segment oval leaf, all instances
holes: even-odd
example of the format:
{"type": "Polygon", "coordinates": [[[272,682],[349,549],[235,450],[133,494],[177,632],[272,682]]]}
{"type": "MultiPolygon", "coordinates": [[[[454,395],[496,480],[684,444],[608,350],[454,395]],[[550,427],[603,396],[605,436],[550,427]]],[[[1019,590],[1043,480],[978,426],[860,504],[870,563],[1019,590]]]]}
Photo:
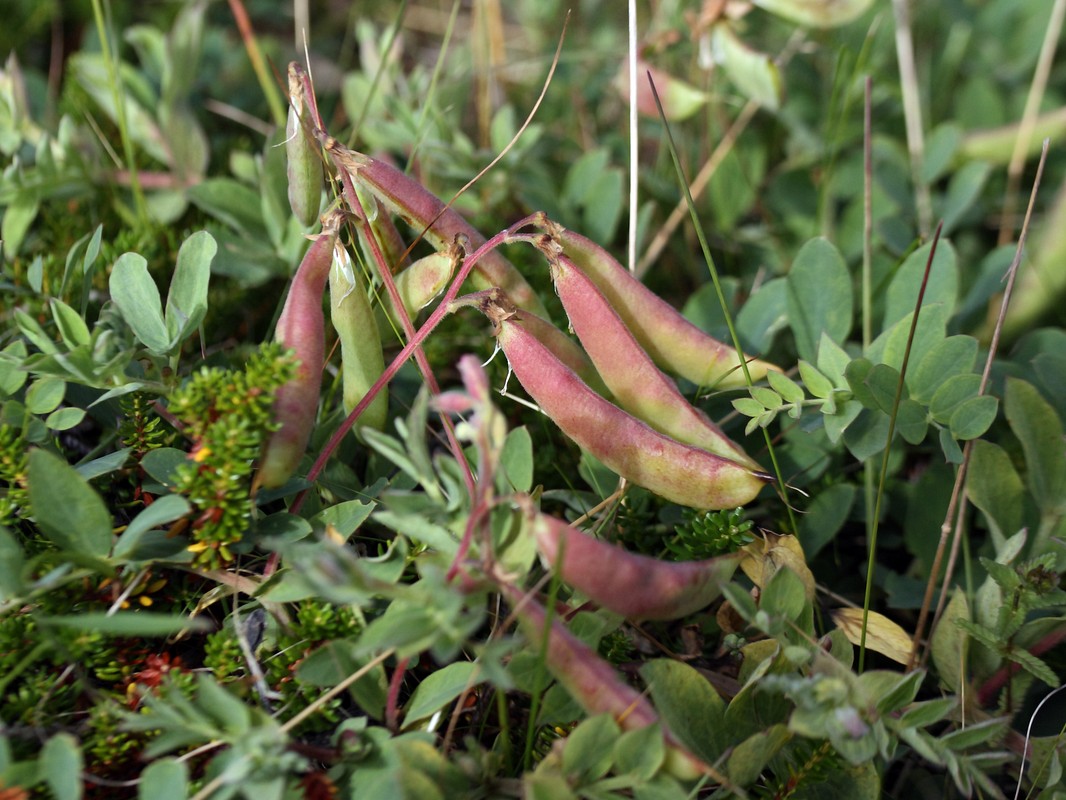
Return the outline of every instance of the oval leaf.
{"type": "Polygon", "coordinates": [[[36,448],[29,455],[28,478],[30,502],[37,523],[43,532],[62,549],[90,556],[107,556],[112,544],[112,521],[104,501],[74,469],[58,456],[36,448]]]}

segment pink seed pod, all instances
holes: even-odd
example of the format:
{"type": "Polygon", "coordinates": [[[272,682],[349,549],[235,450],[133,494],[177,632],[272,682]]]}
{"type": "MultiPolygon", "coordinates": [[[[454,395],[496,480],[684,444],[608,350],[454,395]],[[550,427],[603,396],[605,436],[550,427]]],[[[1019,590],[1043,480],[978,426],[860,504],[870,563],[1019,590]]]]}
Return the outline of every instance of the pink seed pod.
{"type": "MultiPolygon", "coordinates": [[[[354,181],[366,187],[390,210],[419,232],[425,230],[425,239],[437,250],[445,249],[459,236],[465,236],[469,241],[471,250],[480,247],[487,240],[455,210],[447,206],[417,181],[383,161],[344,148],[332,138],[325,143],[327,151],[338,165],[348,171],[354,181]]],[[[470,281],[474,288],[479,290],[497,287],[504,289],[516,304],[541,316],[548,317],[540,299],[518,271],[502,254],[493,250],[480,259],[471,274],[470,281]]]]}
{"type": "Polygon", "coordinates": [[[523,632],[537,650],[542,649],[547,634],[545,663],[550,672],[588,714],[610,713],[623,729],[630,730],[642,728],[660,721],[657,712],[644,696],[622,680],[611,666],[570,632],[559,620],[553,619],[549,626],[545,609],[533,599],[525,596],[522,591],[508,584],[500,586],[501,592],[513,608],[523,632]]]}
{"type": "Polygon", "coordinates": [[[274,405],[274,415],[280,426],[271,436],[264,447],[253,488],[278,488],[289,479],[299,464],[307,445],[315,420],[320,392],[322,368],[324,360],[324,317],[322,303],[324,288],[329,275],[341,220],[340,215],[331,215],[323,220],[323,230],[308,250],[291,282],[290,289],[276,327],[275,338],[293,352],[298,363],[295,376],[278,390],[274,405]]]}
{"type": "Polygon", "coordinates": [[[729,580],[743,556],[739,553],[701,561],[670,562],[628,552],[623,548],[595,538],[549,515],[534,513],[531,522],[532,532],[544,563],[566,583],[600,606],[631,620],[667,620],[680,618],[707,606],[721,595],[721,585],[729,580]]]}
{"type": "Polygon", "coordinates": [[[771,476],[693,446],[681,443],[660,433],[598,395],[523,325],[523,314],[497,292],[484,298],[480,308],[494,323],[498,343],[508,358],[511,369],[527,392],[564,433],[619,475],[673,502],[700,509],[736,508],[753,500],[771,476]]]}
{"type": "Polygon", "coordinates": [[[657,430],[683,443],[690,444],[755,469],[760,468],[742,449],[732,441],[701,411],[690,404],[671,379],[661,372],[624,322],[592,280],[573,263],[553,240],[546,236],[537,244],[548,256],[555,287],[575,332],[618,405],[657,430]]]}
{"type": "MultiPolygon", "coordinates": [[[[600,290],[656,364],[675,375],[682,377],[701,387],[730,388],[747,385],[736,349],[711,337],[690,322],[666,301],[656,295],[613,258],[608,252],[590,240],[553,222],[542,214],[536,224],[561,245],[564,252],[600,290]]],[[[780,370],[775,365],[754,358],[747,363],[753,381],[761,380],[769,370],[780,370]]]]}
{"type": "Polygon", "coordinates": [[[723,777],[715,770],[687,752],[669,730],[647,698],[621,679],[611,666],[574,635],[557,619],[548,620],[545,608],[510,584],[501,584],[500,591],[513,608],[521,629],[537,652],[544,652],[546,666],[554,678],[589,715],[610,714],[624,731],[637,730],[659,722],[667,748],[666,770],[684,780],[693,780],[704,774],[723,782],[723,777]]]}

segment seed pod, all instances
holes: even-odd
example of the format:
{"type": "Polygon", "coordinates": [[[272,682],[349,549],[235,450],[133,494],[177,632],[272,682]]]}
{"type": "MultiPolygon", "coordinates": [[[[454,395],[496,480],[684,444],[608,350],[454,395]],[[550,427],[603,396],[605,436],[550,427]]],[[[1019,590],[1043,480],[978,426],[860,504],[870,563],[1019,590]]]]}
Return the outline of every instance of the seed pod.
{"type": "MultiPolygon", "coordinates": [[[[354,181],[366,187],[389,209],[418,231],[426,230],[425,239],[437,250],[445,249],[459,236],[465,236],[474,250],[487,240],[455,210],[447,206],[417,181],[384,162],[344,148],[332,138],[326,145],[327,150],[338,165],[348,171],[354,181]]],[[[471,273],[470,280],[474,288],[479,290],[499,287],[505,290],[515,303],[544,317],[548,316],[539,298],[525,279],[503,255],[493,250],[480,259],[471,273]]]]}
{"type": "MultiPolygon", "coordinates": [[[[414,320],[421,309],[433,301],[443,290],[451,278],[461,258],[461,252],[444,251],[434,253],[417,260],[394,277],[396,288],[409,319],[414,320]]],[[[396,316],[391,300],[387,296],[385,302],[390,306],[390,316],[395,322],[396,316]]]]}
{"type": "MultiPolygon", "coordinates": [[[[334,248],[333,264],[329,272],[330,302],[331,319],[341,345],[343,402],[345,413],[350,413],[384,371],[384,360],[379,331],[368,297],[358,279],[351,260],[345,248],[338,241],[334,248]]],[[[365,410],[359,420],[360,425],[383,429],[387,419],[387,393],[383,388],[365,410]]]]}
{"type": "Polygon", "coordinates": [[[770,476],[690,445],[683,444],[656,431],[598,395],[523,326],[523,314],[498,293],[494,296],[485,297],[481,310],[494,322],[498,343],[507,356],[511,369],[529,394],[549,417],[573,440],[622,477],[676,503],[700,509],[720,509],[741,506],[753,500],[770,476]]]}
{"type": "Polygon", "coordinates": [[[548,257],[555,287],[569,318],[571,325],[618,405],[657,430],[681,442],[693,445],[753,468],[759,467],[740,447],[733,442],[701,411],[690,404],[671,379],[662,373],[593,281],[573,263],[548,236],[537,244],[548,257]]]}
{"type": "MultiPolygon", "coordinates": [[[[737,350],[714,339],[684,318],[676,309],[648,289],[606,251],[590,240],[551,221],[542,215],[537,224],[562,246],[564,252],[602,292],[644,349],[659,366],[702,387],[728,388],[746,385],[737,350]]],[[[748,368],[753,381],[762,379],[768,370],[780,368],[760,360],[748,360],[748,368]]]]}
{"type": "Polygon", "coordinates": [[[691,780],[705,774],[720,780],[722,776],[683,749],[645,696],[623,681],[611,666],[574,635],[557,619],[548,620],[545,608],[509,584],[502,584],[499,589],[513,608],[523,633],[529,639],[536,651],[545,653],[545,664],[552,676],[589,715],[610,714],[623,730],[637,730],[660,722],[668,752],[665,767],[679,778],[691,780]]]}
{"type": "Polygon", "coordinates": [[[329,273],[341,217],[332,215],[323,222],[323,230],[308,250],[291,282],[290,289],[276,327],[275,338],[293,352],[298,363],[294,378],[278,389],[274,404],[274,417],[281,426],[271,436],[264,448],[253,488],[275,488],[284,484],[297,468],[306,448],[315,419],[319,399],[324,352],[324,317],[322,307],[322,296],[329,273]]]}
{"type": "Polygon", "coordinates": [[[600,606],[631,620],[667,620],[680,618],[705,607],[720,596],[722,584],[729,580],[743,556],[739,553],[701,561],[670,562],[628,552],[623,548],[595,538],[553,517],[538,513],[532,518],[531,529],[543,560],[561,579],[600,606]]]}
{"type": "Polygon", "coordinates": [[[297,64],[291,63],[288,70],[289,106],[286,130],[286,142],[288,194],[291,209],[296,217],[305,228],[314,224],[318,217],[323,183],[323,167],[319,147],[306,128],[309,124],[309,113],[305,106],[301,88],[300,69],[297,64]]]}
{"type": "MultiPolygon", "coordinates": [[[[411,263],[407,252],[408,248],[395,224],[389,211],[375,196],[363,187],[356,184],[354,186],[361,208],[373,232],[385,263],[394,275],[411,263]]],[[[373,263],[375,259],[369,246],[366,241],[363,227],[359,226],[359,240],[364,257],[368,263],[373,263]]]]}

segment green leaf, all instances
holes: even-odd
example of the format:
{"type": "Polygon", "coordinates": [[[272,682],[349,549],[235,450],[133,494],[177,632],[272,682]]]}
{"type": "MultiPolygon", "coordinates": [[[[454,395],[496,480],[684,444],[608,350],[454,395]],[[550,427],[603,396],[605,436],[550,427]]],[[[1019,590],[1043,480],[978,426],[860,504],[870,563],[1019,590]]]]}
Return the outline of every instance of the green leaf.
{"type": "Polygon", "coordinates": [[[139,800],[187,800],[189,794],[188,779],[188,769],[185,763],[174,758],[161,758],[150,763],[139,775],[138,796],[139,800]]]}
{"type": "Polygon", "coordinates": [[[947,734],[942,734],[939,738],[940,744],[956,751],[960,751],[987,743],[1001,736],[1008,723],[1002,719],[992,719],[967,725],[966,727],[947,734]]]}
{"type": "MultiPolygon", "coordinates": [[[[927,354],[946,337],[947,314],[944,304],[925,304],[922,308],[913,336],[908,365],[920,364],[927,354]]],[[[866,355],[873,361],[887,364],[901,370],[910,334],[913,314],[909,314],[878,337],[871,345],[866,355]]]]}
{"type": "Polygon", "coordinates": [[[787,306],[789,318],[800,357],[815,363],[823,334],[835,342],[842,343],[852,328],[852,284],[850,275],[843,258],[835,247],[825,238],[816,238],[807,242],[797,254],[787,278],[787,306]]]}
{"type": "Polygon", "coordinates": [[[66,345],[70,349],[90,343],[91,335],[87,325],[78,312],[57,298],[52,298],[51,307],[53,318],[66,345]]]}
{"type": "Polygon", "coordinates": [[[665,725],[691,753],[707,763],[714,763],[730,745],[730,738],[724,724],[725,704],[706,678],[685,663],[669,659],[656,659],[646,662],[640,669],[640,675],[649,687],[654,704],[662,716],[665,725]]]}
{"type": "Polygon", "coordinates": [[[167,495],[157,499],[149,506],[141,511],[128,525],[119,538],[114,549],[114,558],[128,558],[133,554],[142,536],[150,530],[170,523],[190,513],[192,507],[186,498],[180,495],[167,495]]]}
{"type": "Polygon", "coordinates": [[[532,438],[527,428],[523,426],[509,431],[500,456],[500,464],[503,473],[512,491],[529,493],[533,485],[533,449],[532,438]]]}
{"type": "MultiPolygon", "coordinates": [[[[875,364],[867,373],[863,381],[874,400],[877,408],[888,414],[892,413],[897,392],[900,391],[900,372],[887,364],[875,364]]],[[[902,398],[906,400],[907,396],[905,383],[902,387],[902,398]]]]}
{"type": "Polygon", "coordinates": [[[24,588],[22,573],[25,561],[24,555],[18,542],[12,534],[5,528],[0,527],[0,601],[6,601],[22,595],[24,588]]]}
{"type": "Polygon", "coordinates": [[[952,412],[949,421],[949,427],[952,435],[957,439],[963,441],[976,438],[984,434],[991,426],[997,415],[999,403],[997,398],[987,394],[963,400],[952,412]]]}
{"type": "Polygon", "coordinates": [[[1046,662],[1022,648],[1016,647],[1006,653],[1007,658],[1023,667],[1028,672],[1049,686],[1056,689],[1060,684],[1059,678],[1046,662]]]}
{"type": "Polygon", "coordinates": [[[105,613],[84,613],[72,615],[59,615],[37,617],[41,624],[53,625],[78,630],[123,637],[154,636],[167,636],[185,631],[199,631],[210,630],[212,624],[206,619],[189,617],[178,615],[137,610],[109,615],[105,613]]]}
{"type": "Polygon", "coordinates": [[[980,376],[975,374],[963,374],[954,376],[945,381],[935,392],[929,404],[930,413],[937,422],[946,425],[950,423],[952,413],[960,404],[969,399],[976,396],[980,386],[980,376]]]}
{"type": "Polygon", "coordinates": [[[900,717],[900,726],[918,728],[929,726],[946,718],[957,706],[959,701],[955,695],[912,704],[900,717]]]}
{"type": "Polygon", "coordinates": [[[887,445],[889,425],[889,417],[883,413],[864,409],[844,433],[844,441],[849,450],[857,460],[863,461],[881,452],[887,445]]]}
{"type": "Polygon", "coordinates": [[[742,787],[752,784],[756,781],[774,756],[792,739],[792,735],[785,725],[777,724],[744,740],[733,749],[727,761],[727,771],[731,780],[742,787]]]}
{"type": "Polygon", "coordinates": [[[804,390],[797,384],[783,373],[775,371],[771,371],[767,373],[767,378],[770,385],[784,400],[787,403],[802,403],[805,398],[804,390]]]}
{"type": "Polygon", "coordinates": [[[1015,378],[1007,378],[1003,409],[1011,428],[1020,441],[1025,452],[1028,484],[1035,500],[1043,513],[1059,513],[1066,505],[1066,451],[1063,447],[1063,425],[1056,412],[1029,383],[1015,378]]]}
{"type": "Polygon", "coordinates": [[[864,410],[863,406],[858,400],[848,400],[838,407],[834,413],[825,415],[823,422],[827,437],[831,443],[835,444],[839,442],[841,438],[850,426],[864,410]]]}
{"type": "Polygon", "coordinates": [[[776,333],[784,327],[787,321],[787,283],[785,278],[774,278],[765,283],[749,297],[736,316],[736,328],[746,352],[765,353],[770,349],[776,333]]]}
{"type": "Polygon", "coordinates": [[[959,169],[952,175],[940,215],[943,221],[943,235],[948,235],[979,197],[982,189],[991,171],[991,164],[981,161],[972,161],[959,169]]]}
{"type": "Polygon", "coordinates": [[[664,738],[660,724],[652,724],[639,729],[624,732],[615,744],[613,755],[616,772],[635,777],[638,781],[650,781],[656,774],[662,765],[666,755],[664,738]]]}
{"type": "Polygon", "coordinates": [[[567,738],[562,757],[562,768],[567,775],[580,783],[596,781],[606,775],[612,765],[614,747],[621,734],[618,724],[610,714],[603,714],[589,718],[581,723],[567,738]]]}
{"type": "Polygon", "coordinates": [[[1014,535],[1022,527],[1024,486],[1008,454],[996,444],[978,439],[972,445],[970,466],[967,474],[966,489],[971,502],[984,513],[994,533],[1001,540],[1014,535]]]}
{"type": "Polygon", "coordinates": [[[732,400],[732,404],[736,411],[746,416],[753,417],[759,417],[765,410],[764,405],[751,397],[743,398],[732,400]]]}
{"type": "MultiPolygon", "coordinates": [[[[364,667],[368,659],[358,656],[353,640],[342,639],[329,642],[313,651],[301,661],[296,670],[296,679],[303,683],[318,687],[332,687],[364,667]]],[[[388,691],[388,682],[383,665],[378,665],[354,682],[348,690],[361,709],[375,719],[383,718],[388,691]]]]}
{"type": "Polygon", "coordinates": [[[50,376],[45,376],[36,380],[30,387],[26,393],[25,402],[27,409],[34,414],[47,414],[56,409],[63,400],[67,386],[63,380],[50,376]]]}
{"type": "Polygon", "coordinates": [[[351,500],[329,506],[314,517],[311,523],[316,527],[332,526],[339,535],[346,540],[355,532],[370,515],[376,507],[376,502],[365,502],[357,500],[351,500]]]}
{"type": "Polygon", "coordinates": [[[720,22],[713,27],[711,35],[711,49],[714,62],[722,66],[727,74],[743,95],[771,110],[776,110],[780,105],[782,94],[781,78],[775,63],[768,55],[747,46],[737,35],[729,22],[720,22]]]}
{"type": "Polygon", "coordinates": [[[208,305],[208,290],[211,264],[217,252],[217,245],[213,237],[205,231],[200,231],[187,238],[180,248],[166,303],[165,324],[171,347],[181,342],[199,326],[205,315],[208,305]]]}
{"type": "Polygon", "coordinates": [[[946,123],[937,126],[929,135],[925,144],[925,150],[921,168],[921,179],[923,183],[929,184],[935,181],[948,170],[962,139],[962,131],[958,124],[952,123],[946,123]]]}
{"type": "Polygon", "coordinates": [[[968,642],[965,632],[955,621],[960,620],[970,620],[969,604],[965,592],[956,588],[932,634],[930,646],[931,656],[941,683],[950,691],[955,691],[960,687],[963,677],[966,673],[968,642]]]}
{"type": "Polygon", "coordinates": [[[169,349],[169,339],[163,317],[159,291],[147,268],[147,261],[140,255],[133,253],[125,253],[114,264],[109,281],[109,287],[112,299],[136,336],[152,353],[163,354],[169,349]]]}
{"type": "MultiPolygon", "coordinates": [[[[929,242],[911,253],[892,278],[885,295],[885,312],[881,330],[888,330],[914,311],[926,266],[932,246],[929,242]]],[[[955,253],[950,243],[942,238],[937,245],[936,254],[930,269],[928,282],[923,300],[923,315],[926,307],[942,303],[949,317],[957,299],[958,279],[955,253]]]]}
{"type": "Polygon", "coordinates": [[[809,363],[803,360],[799,360],[798,366],[801,379],[804,385],[813,397],[824,399],[830,397],[833,391],[834,387],[830,380],[809,363]]]}
{"type": "Polygon", "coordinates": [[[909,398],[902,401],[899,407],[896,422],[896,429],[905,441],[913,445],[917,445],[924,441],[928,428],[928,421],[926,409],[914,400],[909,398]]]}
{"type": "Polygon", "coordinates": [[[204,181],[188,189],[189,199],[199,208],[237,230],[254,237],[268,238],[264,226],[259,193],[231,178],[213,178],[204,181]]]}
{"type": "Polygon", "coordinates": [[[856,487],[846,483],[840,483],[829,487],[815,496],[800,519],[800,541],[807,559],[813,559],[818,552],[836,536],[843,526],[849,515],[856,496],[856,487]]]}
{"type": "Polygon", "coordinates": [[[83,792],[83,784],[81,774],[84,767],[83,757],[77,740],[72,734],[60,733],[48,740],[41,749],[39,760],[39,769],[56,800],[80,800],[83,792]]]}
{"type": "Polygon", "coordinates": [[[758,386],[754,386],[749,389],[752,396],[765,410],[775,410],[780,408],[783,403],[781,395],[774,391],[765,387],[758,386]]]}
{"type": "Polygon", "coordinates": [[[104,501],[75,470],[59,457],[44,450],[34,449],[29,454],[28,478],[30,502],[38,525],[45,534],[62,549],[90,556],[107,556],[112,544],[112,520],[104,501]]]}
{"type": "Polygon", "coordinates": [[[919,363],[917,369],[909,372],[908,381],[913,397],[920,402],[928,403],[938,388],[950,378],[971,372],[976,361],[978,346],[977,340],[972,336],[955,335],[938,342],[919,363]]]}
{"type": "Polygon", "coordinates": [[[848,389],[848,383],[845,377],[846,370],[852,359],[850,355],[823,331],[818,341],[818,354],[817,367],[833,384],[838,389],[848,389]]]}
{"type": "Polygon", "coordinates": [[[865,407],[871,409],[881,408],[877,397],[867,383],[867,379],[874,367],[873,363],[865,358],[856,358],[847,364],[844,374],[847,384],[850,388],[855,399],[865,407]]]}
{"type": "Polygon", "coordinates": [[[66,431],[78,425],[84,420],[86,413],[84,409],[73,407],[66,407],[52,412],[45,420],[45,424],[48,429],[55,431],[66,431]]]}
{"type": "Polygon", "coordinates": [[[27,355],[26,343],[19,338],[7,345],[0,354],[0,394],[9,397],[15,394],[24,384],[29,374],[20,366],[27,355]]]}
{"type": "Polygon", "coordinates": [[[179,466],[188,463],[188,455],[185,451],[175,448],[163,447],[149,451],[141,460],[140,465],[152,478],[170,488],[175,487],[176,473],[179,466]]]}
{"type": "Polygon", "coordinates": [[[433,714],[455,700],[469,687],[477,685],[478,667],[476,663],[463,661],[450,664],[436,670],[424,679],[415,690],[407,704],[404,713],[404,725],[408,726],[433,714]]]}
{"type": "Polygon", "coordinates": [[[806,605],[806,591],[802,580],[791,569],[782,568],[777,570],[763,588],[759,605],[760,609],[770,614],[783,617],[788,620],[796,620],[803,612],[806,605]]]}
{"type": "Polygon", "coordinates": [[[52,339],[44,330],[35,318],[20,309],[16,308],[14,314],[16,325],[26,338],[44,354],[57,354],[58,349],[52,339]]]}
{"type": "Polygon", "coordinates": [[[40,205],[39,199],[35,192],[26,191],[17,194],[4,211],[2,222],[0,222],[0,239],[5,259],[10,261],[17,255],[23,240],[38,213],[40,205]]]}

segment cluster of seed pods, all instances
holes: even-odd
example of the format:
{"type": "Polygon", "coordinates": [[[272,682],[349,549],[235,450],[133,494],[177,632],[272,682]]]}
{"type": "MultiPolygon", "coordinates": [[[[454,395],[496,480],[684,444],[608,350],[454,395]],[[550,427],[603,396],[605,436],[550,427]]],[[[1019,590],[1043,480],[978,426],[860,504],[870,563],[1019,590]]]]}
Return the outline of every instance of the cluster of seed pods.
{"type": "MultiPolygon", "coordinates": [[[[305,225],[313,224],[321,204],[323,159],[333,164],[346,187],[345,199],[372,232],[376,266],[389,290],[383,312],[410,329],[410,320],[452,281],[444,302],[400,356],[407,357],[445,311],[473,305],[488,317],[513,374],[546,415],[574,441],[623,478],[673,502],[700,509],[734,508],[752,502],[771,478],[703,413],[691,405],[663,370],[703,387],[731,387],[764,377],[773,365],[746,357],[702,332],[637,280],[601,247],[537,214],[530,220],[541,232],[514,237],[534,244],[547,260],[552,279],[580,346],[548,320],[543,303],[520,273],[456,212],[415,180],[385,162],[343,147],[322,130],[306,76],[295,64],[289,70],[291,104],[288,130],[289,196],[294,214],[305,225]],[[399,217],[439,251],[410,265],[391,214],[399,217]],[[476,292],[457,301],[454,294],[465,280],[476,292]],[[481,247],[466,263],[464,251],[481,247]]],[[[330,211],[295,275],[277,325],[276,337],[296,354],[297,376],[279,391],[275,406],[279,427],[264,449],[256,486],[277,487],[288,481],[303,456],[317,414],[325,349],[324,290],[329,283],[331,320],[340,342],[345,409],[363,408],[363,422],[381,427],[385,421],[385,395],[364,399],[383,374],[394,374],[395,363],[385,370],[375,313],[339,235],[348,212],[330,211]]],[[[701,562],[674,563],[632,554],[537,511],[528,498],[518,498],[543,561],[559,578],[596,604],[632,620],[672,620],[701,609],[717,598],[739,562],[733,555],[701,562]]],[[[613,669],[508,581],[498,581],[531,641],[542,643],[550,671],[590,713],[613,713],[625,727],[640,727],[659,721],[650,703],[618,677],[613,669]]]]}

